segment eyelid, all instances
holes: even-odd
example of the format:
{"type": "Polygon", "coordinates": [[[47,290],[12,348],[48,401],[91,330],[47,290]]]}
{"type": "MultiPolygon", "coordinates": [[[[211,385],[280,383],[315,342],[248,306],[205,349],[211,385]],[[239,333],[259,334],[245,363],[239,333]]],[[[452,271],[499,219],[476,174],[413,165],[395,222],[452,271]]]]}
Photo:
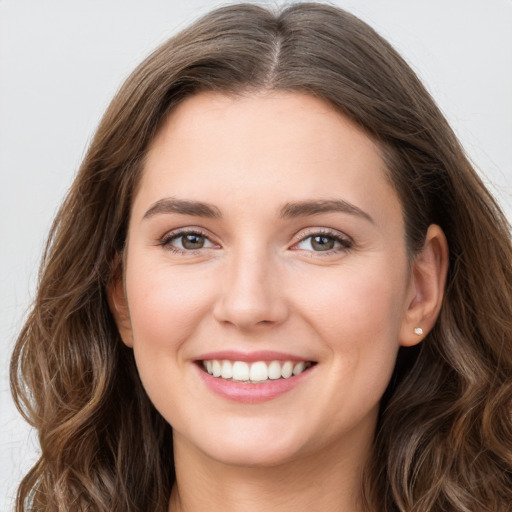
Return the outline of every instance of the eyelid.
{"type": "Polygon", "coordinates": [[[193,254],[204,249],[209,249],[213,248],[212,246],[220,247],[219,244],[212,240],[213,237],[203,229],[195,226],[187,226],[185,227],[179,228],[166,232],[158,241],[158,245],[159,245],[166,249],[172,250],[176,252],[189,254],[193,254]],[[171,245],[172,241],[188,234],[201,236],[208,240],[213,245],[206,247],[186,250],[171,245]]]}
{"type": "Polygon", "coordinates": [[[354,242],[352,238],[344,233],[334,229],[328,228],[308,228],[301,231],[295,236],[296,240],[290,249],[297,250],[303,250],[309,252],[316,253],[320,255],[325,255],[347,251],[353,248],[354,242]],[[334,248],[330,250],[322,251],[315,251],[311,250],[294,248],[300,243],[314,236],[324,236],[329,237],[340,243],[341,247],[334,248]]]}
{"type": "MultiPolygon", "coordinates": [[[[302,250],[320,255],[325,255],[347,251],[353,248],[354,243],[351,237],[335,229],[322,227],[320,228],[311,227],[302,230],[294,236],[295,241],[289,249],[296,250],[302,250]],[[318,251],[303,249],[299,249],[295,246],[313,236],[325,236],[333,239],[340,244],[340,246],[329,250],[322,251],[318,251]]],[[[186,226],[184,227],[175,229],[167,232],[159,238],[158,245],[173,251],[181,253],[192,254],[196,253],[205,249],[219,248],[220,246],[207,231],[202,228],[194,226],[186,226]],[[208,240],[212,245],[207,247],[203,247],[196,249],[183,249],[171,245],[172,241],[186,234],[198,235],[208,240]]]]}
{"type": "Polygon", "coordinates": [[[298,242],[309,236],[322,235],[331,236],[335,238],[339,238],[354,243],[351,237],[345,233],[336,229],[332,228],[320,227],[309,227],[300,230],[294,237],[297,243],[298,242]]]}

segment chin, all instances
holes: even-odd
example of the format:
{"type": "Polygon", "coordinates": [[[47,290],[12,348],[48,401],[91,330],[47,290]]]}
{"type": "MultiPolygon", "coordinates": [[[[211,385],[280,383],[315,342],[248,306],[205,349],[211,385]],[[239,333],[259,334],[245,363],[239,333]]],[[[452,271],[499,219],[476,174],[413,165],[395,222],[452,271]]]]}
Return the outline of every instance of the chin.
{"type": "Polygon", "coordinates": [[[213,449],[210,446],[205,452],[209,457],[223,464],[238,467],[254,468],[273,467],[281,465],[291,461],[297,457],[298,450],[286,445],[279,446],[274,443],[263,445],[254,442],[252,443],[231,443],[227,446],[218,446],[213,449]]]}
{"type": "Polygon", "coordinates": [[[212,459],[226,465],[241,467],[269,467],[281,465],[294,459],[304,451],[304,441],[303,437],[304,431],[300,433],[288,428],[272,428],[267,424],[253,425],[251,429],[239,424],[230,426],[219,425],[215,432],[210,431],[199,436],[195,440],[189,439],[203,454],[212,459]]]}

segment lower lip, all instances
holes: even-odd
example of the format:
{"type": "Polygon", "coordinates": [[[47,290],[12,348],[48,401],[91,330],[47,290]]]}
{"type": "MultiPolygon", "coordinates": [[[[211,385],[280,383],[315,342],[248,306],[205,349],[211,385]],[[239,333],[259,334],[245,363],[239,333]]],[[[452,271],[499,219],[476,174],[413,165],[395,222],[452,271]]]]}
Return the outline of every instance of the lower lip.
{"type": "Polygon", "coordinates": [[[200,377],[205,384],[210,390],[224,398],[234,401],[244,403],[259,403],[271,400],[280,396],[293,389],[307,378],[314,369],[316,365],[309,368],[299,375],[284,379],[270,380],[260,384],[252,384],[241,382],[226,380],[219,377],[214,377],[196,365],[200,377]]]}

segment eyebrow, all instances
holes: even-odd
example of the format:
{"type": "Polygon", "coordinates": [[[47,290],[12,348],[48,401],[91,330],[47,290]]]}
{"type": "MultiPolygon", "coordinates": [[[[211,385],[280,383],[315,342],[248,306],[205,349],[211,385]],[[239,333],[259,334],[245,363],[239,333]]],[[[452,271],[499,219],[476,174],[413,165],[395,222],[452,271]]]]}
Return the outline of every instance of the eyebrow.
{"type": "MultiPolygon", "coordinates": [[[[356,206],[344,200],[309,200],[305,201],[291,202],[285,204],[280,210],[280,218],[294,218],[304,216],[310,216],[324,213],[339,212],[357,216],[374,223],[373,218],[363,210],[356,206]]],[[[215,206],[205,202],[172,198],[163,198],[154,203],[144,214],[143,219],[147,219],[159,214],[168,214],[175,213],[207,218],[223,218],[220,210],[215,206]]]]}
{"type": "Polygon", "coordinates": [[[311,200],[303,201],[286,203],[280,211],[280,216],[283,218],[290,218],[316,215],[324,213],[339,212],[348,214],[360,217],[374,224],[375,222],[371,216],[363,210],[356,206],[344,200],[311,200]]]}
{"type": "Polygon", "coordinates": [[[222,216],[220,210],[216,207],[210,204],[204,202],[172,198],[163,198],[154,203],[146,212],[143,217],[143,219],[147,219],[159,214],[167,214],[174,213],[209,218],[219,218],[222,216]]]}

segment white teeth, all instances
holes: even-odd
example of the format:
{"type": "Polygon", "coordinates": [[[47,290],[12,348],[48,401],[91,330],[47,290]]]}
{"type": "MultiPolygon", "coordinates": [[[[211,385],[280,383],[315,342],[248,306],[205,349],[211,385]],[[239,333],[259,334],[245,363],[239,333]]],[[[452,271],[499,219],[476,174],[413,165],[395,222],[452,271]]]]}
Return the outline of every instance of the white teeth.
{"type": "Polygon", "coordinates": [[[250,373],[249,366],[246,362],[237,361],[233,363],[232,371],[233,375],[232,376],[233,380],[240,381],[244,381],[249,380],[250,373]]]}
{"type": "Polygon", "coordinates": [[[221,376],[221,363],[217,360],[213,360],[212,363],[212,372],[214,377],[218,377],[221,376]]]}
{"type": "Polygon", "coordinates": [[[281,366],[279,362],[277,361],[272,361],[268,367],[268,375],[269,379],[275,380],[281,378],[281,366]]]}
{"type": "Polygon", "coordinates": [[[312,365],[310,362],[302,361],[295,363],[291,361],[276,361],[267,362],[261,361],[250,363],[242,361],[218,360],[204,360],[203,366],[209,374],[215,377],[221,377],[224,379],[231,379],[235,381],[253,382],[254,383],[275,380],[282,378],[286,379],[300,374],[312,365]]]}
{"type": "Polygon", "coordinates": [[[292,376],[293,368],[293,363],[289,361],[288,361],[286,362],[285,362],[281,370],[281,376],[286,379],[292,376]]]}
{"type": "Polygon", "coordinates": [[[305,367],[305,363],[304,362],[300,362],[296,364],[293,369],[293,376],[298,375],[304,371],[305,367]]]}
{"type": "Polygon", "coordinates": [[[225,379],[232,378],[233,376],[233,372],[232,365],[230,361],[223,361],[222,364],[221,376],[225,379]]]}
{"type": "Polygon", "coordinates": [[[250,381],[264,381],[268,379],[268,369],[266,363],[262,362],[256,362],[251,365],[250,372],[250,381]]]}

